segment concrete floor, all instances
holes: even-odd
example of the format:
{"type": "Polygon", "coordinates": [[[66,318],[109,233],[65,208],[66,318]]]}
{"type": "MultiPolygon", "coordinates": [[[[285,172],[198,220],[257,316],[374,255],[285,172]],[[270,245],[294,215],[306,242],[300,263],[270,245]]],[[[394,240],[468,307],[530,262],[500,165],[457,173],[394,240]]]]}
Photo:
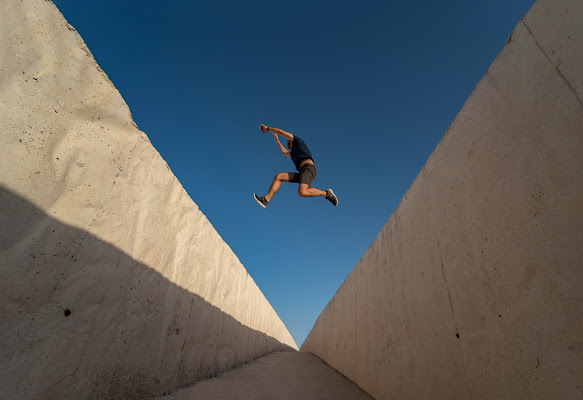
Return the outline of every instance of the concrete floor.
{"type": "Polygon", "coordinates": [[[329,399],[342,400],[369,400],[373,399],[352,382],[330,367],[317,357],[309,353],[291,351],[287,352],[275,352],[257,359],[250,363],[211,379],[200,382],[190,387],[158,399],[187,400],[201,399],[218,400],[236,399],[261,400],[329,399]]]}

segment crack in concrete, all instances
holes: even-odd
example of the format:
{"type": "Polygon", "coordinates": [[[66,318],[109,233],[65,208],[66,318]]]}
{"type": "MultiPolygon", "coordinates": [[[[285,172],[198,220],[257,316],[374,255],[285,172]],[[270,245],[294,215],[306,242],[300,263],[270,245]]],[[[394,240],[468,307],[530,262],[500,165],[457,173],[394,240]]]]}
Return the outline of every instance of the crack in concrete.
{"type": "Polygon", "coordinates": [[[358,286],[358,282],[356,285],[355,301],[354,310],[354,352],[355,358],[353,376],[356,376],[356,368],[357,364],[356,360],[357,356],[358,353],[356,349],[357,347],[357,339],[356,335],[357,329],[357,304],[358,286]]]}
{"type": "MultiPolygon", "coordinates": [[[[433,211],[433,209],[430,192],[428,185],[424,181],[424,186],[426,190],[428,202],[429,202],[429,212],[432,219],[435,237],[440,259],[441,269],[442,274],[446,288],[447,293],[451,311],[453,323],[457,334],[457,322],[454,309],[449,287],[445,271],[441,247],[439,242],[437,230],[437,225],[433,211]]],[[[473,397],[471,387],[467,372],[467,368],[465,363],[465,359],[462,347],[460,342],[458,340],[458,345],[461,357],[462,364],[469,394],[471,400],[473,397]]],[[[425,174],[424,180],[426,180],[426,176],[425,174]]]]}
{"type": "Polygon", "coordinates": [[[560,70],[560,64],[555,64],[550,57],[544,50],[540,44],[536,39],[532,31],[523,19],[520,22],[522,23],[537,46],[542,53],[553,66],[555,70],[558,75],[564,82],[575,96],[579,103],[583,109],[583,102],[575,89],[560,70]]]}
{"type": "MultiPolygon", "coordinates": [[[[184,360],[184,348],[186,344],[187,339],[189,336],[189,327],[191,326],[190,322],[192,317],[193,311],[193,300],[191,300],[190,305],[188,316],[188,320],[184,332],[183,336],[184,336],[182,343],[179,362],[178,373],[186,375],[187,379],[184,380],[188,381],[188,372],[184,360]]],[[[187,384],[190,385],[194,384],[194,382],[187,384]]]]}

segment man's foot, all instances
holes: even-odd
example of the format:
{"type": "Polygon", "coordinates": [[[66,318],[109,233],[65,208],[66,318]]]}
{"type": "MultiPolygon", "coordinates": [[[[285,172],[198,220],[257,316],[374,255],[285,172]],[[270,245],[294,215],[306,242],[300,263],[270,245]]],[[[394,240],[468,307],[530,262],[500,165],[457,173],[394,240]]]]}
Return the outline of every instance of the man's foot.
{"type": "Polygon", "coordinates": [[[325,198],[329,201],[335,206],[339,205],[338,204],[338,199],[337,197],[332,190],[333,189],[327,189],[325,198]]]}
{"type": "Polygon", "coordinates": [[[269,202],[264,198],[266,197],[259,196],[256,194],[254,194],[254,197],[257,202],[262,208],[266,208],[269,202]]]}

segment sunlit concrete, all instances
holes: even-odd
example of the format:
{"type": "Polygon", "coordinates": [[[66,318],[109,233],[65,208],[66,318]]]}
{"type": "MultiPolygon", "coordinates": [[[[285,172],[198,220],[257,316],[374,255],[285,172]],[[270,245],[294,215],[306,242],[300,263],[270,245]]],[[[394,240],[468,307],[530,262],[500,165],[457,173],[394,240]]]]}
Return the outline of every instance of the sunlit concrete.
{"type": "Polygon", "coordinates": [[[583,395],[583,106],[583,2],[576,0],[539,0],[518,24],[505,47],[487,71],[385,226],[320,316],[301,349],[317,355],[377,399],[580,399],[583,395]]]}
{"type": "Polygon", "coordinates": [[[193,386],[157,399],[160,400],[194,400],[198,399],[215,400],[238,400],[242,399],[265,400],[295,400],[299,399],[320,400],[373,400],[353,383],[331,368],[321,360],[311,354],[299,352],[274,352],[239,368],[201,382],[193,386]]]}
{"type": "Polygon", "coordinates": [[[297,349],[291,335],[233,252],[188,195],[143,132],[137,128],[123,99],[93,58],[80,36],[65,20],[52,2],[41,0],[7,0],[0,3],[0,399],[148,398],[189,384],[276,350],[297,349]]]}

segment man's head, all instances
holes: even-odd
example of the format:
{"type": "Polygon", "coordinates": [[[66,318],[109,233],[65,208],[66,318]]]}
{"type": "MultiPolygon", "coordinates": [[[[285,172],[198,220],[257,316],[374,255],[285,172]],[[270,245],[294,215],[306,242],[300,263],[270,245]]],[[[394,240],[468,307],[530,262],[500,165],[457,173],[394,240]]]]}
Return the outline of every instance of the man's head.
{"type": "Polygon", "coordinates": [[[287,142],[287,146],[290,151],[292,150],[292,146],[293,142],[289,140],[287,142]]]}

